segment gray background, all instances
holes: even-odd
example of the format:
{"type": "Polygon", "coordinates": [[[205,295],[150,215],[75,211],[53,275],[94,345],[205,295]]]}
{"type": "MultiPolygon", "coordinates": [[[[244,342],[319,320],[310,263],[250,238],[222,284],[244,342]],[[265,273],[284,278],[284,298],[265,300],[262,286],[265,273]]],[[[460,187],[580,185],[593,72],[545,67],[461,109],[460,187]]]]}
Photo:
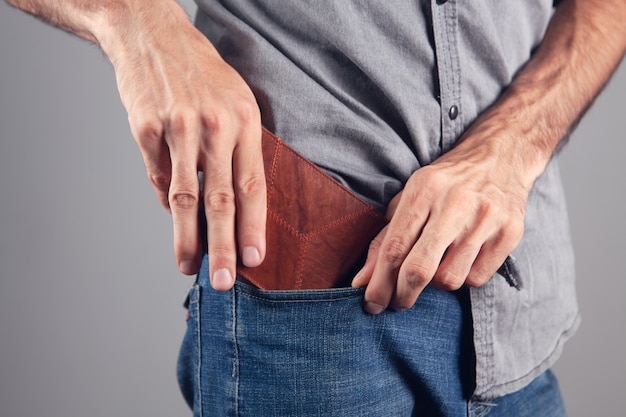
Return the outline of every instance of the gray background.
{"type": "MultiPolygon", "coordinates": [[[[112,69],[98,48],[45,25],[0,2],[0,417],[167,416],[190,415],[175,385],[175,362],[186,316],[181,304],[192,279],[179,274],[174,265],[170,219],[158,203],[145,176],[141,156],[130,135],[124,110],[119,101],[112,69]]],[[[577,255],[578,278],[583,327],[567,346],[557,369],[570,417],[597,416],[623,416],[626,408],[626,325],[625,281],[620,258],[625,256],[624,190],[626,141],[621,129],[626,89],[626,69],[624,64],[580,126],[561,158],[577,255]]],[[[189,0],[182,2],[191,13],[194,9],[189,0]]]]}

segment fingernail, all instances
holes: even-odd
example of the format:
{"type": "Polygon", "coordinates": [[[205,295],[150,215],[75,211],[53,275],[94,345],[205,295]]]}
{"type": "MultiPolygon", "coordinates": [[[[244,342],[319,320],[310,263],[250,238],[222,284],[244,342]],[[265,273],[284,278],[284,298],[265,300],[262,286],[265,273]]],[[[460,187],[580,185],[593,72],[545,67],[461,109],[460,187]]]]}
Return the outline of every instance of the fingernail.
{"type": "Polygon", "coordinates": [[[385,310],[385,306],[382,306],[376,303],[370,302],[365,302],[364,307],[365,311],[369,313],[369,314],[376,315],[380,313],[385,310]]]}
{"type": "Polygon", "coordinates": [[[190,275],[195,274],[193,273],[197,272],[195,265],[195,262],[191,260],[182,260],[179,265],[179,269],[183,274],[190,275]]]}
{"type": "Polygon", "coordinates": [[[225,268],[214,271],[212,283],[213,288],[219,291],[224,291],[229,289],[232,285],[233,280],[231,275],[228,269],[225,268]]]}
{"type": "Polygon", "coordinates": [[[242,253],[242,261],[245,266],[250,267],[255,267],[261,264],[261,257],[259,251],[254,247],[249,246],[243,248],[242,253]]]}

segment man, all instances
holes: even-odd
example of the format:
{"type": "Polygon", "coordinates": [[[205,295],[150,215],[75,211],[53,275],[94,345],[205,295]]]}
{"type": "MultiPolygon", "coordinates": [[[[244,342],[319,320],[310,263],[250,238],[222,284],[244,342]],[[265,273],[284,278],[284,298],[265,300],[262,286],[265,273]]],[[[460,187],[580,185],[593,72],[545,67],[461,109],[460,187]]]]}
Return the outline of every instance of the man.
{"type": "MultiPolygon", "coordinates": [[[[254,268],[266,257],[264,237],[266,197],[260,151],[260,119],[297,149],[377,206],[386,207],[390,223],[372,243],[367,263],[352,284],[365,287],[364,306],[368,313],[409,309],[421,298],[441,305],[427,307],[421,314],[450,313],[452,344],[450,362],[461,356],[467,298],[471,296],[476,364],[474,399],[495,399],[524,388],[554,362],[561,345],[577,324],[568,236],[556,166],[549,157],[609,77],[625,51],[624,6],[618,2],[560,2],[553,17],[546,2],[502,6],[497,4],[458,5],[454,2],[412,5],[298,5],[200,2],[198,24],[230,64],[226,64],[214,48],[188,21],[174,2],[110,2],[105,7],[89,2],[65,2],[63,6],[10,1],[101,45],[115,67],[119,89],[156,192],[172,213],[175,229],[175,253],[182,272],[197,273],[202,252],[196,214],[200,197],[204,199],[207,216],[211,283],[217,291],[229,290],[233,286],[237,247],[242,263],[254,268]],[[523,287],[519,293],[493,274],[512,251],[520,267],[523,287]],[[455,290],[466,284],[477,288],[448,296],[425,287],[455,290]],[[196,180],[198,168],[204,172],[203,197],[196,180]]],[[[413,379],[389,377],[408,392],[391,399],[419,415],[437,395],[434,388],[419,392],[413,379]]],[[[463,380],[459,391],[464,399],[468,379],[456,375],[443,391],[463,380]]],[[[194,386],[195,408],[208,407],[198,395],[209,389],[194,386]]],[[[386,313],[385,320],[401,320],[421,313],[386,313]]],[[[390,347],[386,356],[420,356],[422,351],[400,353],[390,347]]],[[[454,414],[445,397],[435,408],[454,414]]],[[[394,323],[395,332],[421,323],[394,323]]],[[[228,354],[222,361],[240,378],[228,354]]],[[[246,393],[244,374],[236,386],[246,393]]],[[[361,414],[386,415],[369,408],[361,414]]],[[[183,355],[195,361],[200,352],[183,355]]],[[[250,316],[236,316],[247,324],[250,316]]],[[[432,369],[417,379],[425,381],[432,369]]]]}

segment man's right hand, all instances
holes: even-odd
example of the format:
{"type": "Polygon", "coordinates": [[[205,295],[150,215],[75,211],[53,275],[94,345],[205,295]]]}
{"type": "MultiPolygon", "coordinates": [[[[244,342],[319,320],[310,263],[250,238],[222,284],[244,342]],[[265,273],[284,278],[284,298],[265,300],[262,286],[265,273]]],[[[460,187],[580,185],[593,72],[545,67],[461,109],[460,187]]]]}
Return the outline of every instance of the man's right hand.
{"type": "Polygon", "coordinates": [[[245,266],[254,267],[261,263],[265,255],[266,192],[261,143],[261,127],[259,110],[251,90],[235,70],[224,62],[210,42],[193,26],[184,12],[174,1],[135,2],[123,13],[116,13],[114,21],[108,20],[96,34],[96,38],[114,66],[120,95],[128,114],[131,131],[142,153],[148,176],[161,203],[172,215],[174,230],[174,251],[179,269],[187,275],[199,271],[202,249],[198,212],[203,201],[207,220],[209,267],[212,285],[216,290],[228,290],[234,283],[237,253],[245,266]],[[198,171],[203,171],[203,183],[201,188],[198,179],[198,171]]]}

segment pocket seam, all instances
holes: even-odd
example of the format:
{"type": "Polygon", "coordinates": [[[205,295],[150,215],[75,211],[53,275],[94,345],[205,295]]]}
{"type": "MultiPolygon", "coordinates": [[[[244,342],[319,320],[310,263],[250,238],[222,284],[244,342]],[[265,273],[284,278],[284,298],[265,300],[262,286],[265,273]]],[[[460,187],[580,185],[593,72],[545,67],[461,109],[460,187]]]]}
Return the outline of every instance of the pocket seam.
{"type": "Polygon", "coordinates": [[[251,286],[245,283],[237,282],[236,286],[238,291],[242,296],[270,303],[310,303],[336,301],[358,298],[362,297],[364,291],[364,287],[347,287],[324,289],[300,290],[262,290],[251,286]]]}

